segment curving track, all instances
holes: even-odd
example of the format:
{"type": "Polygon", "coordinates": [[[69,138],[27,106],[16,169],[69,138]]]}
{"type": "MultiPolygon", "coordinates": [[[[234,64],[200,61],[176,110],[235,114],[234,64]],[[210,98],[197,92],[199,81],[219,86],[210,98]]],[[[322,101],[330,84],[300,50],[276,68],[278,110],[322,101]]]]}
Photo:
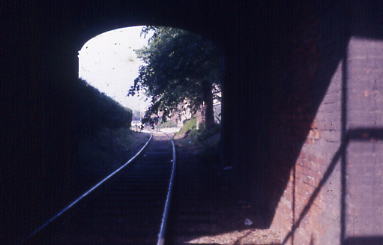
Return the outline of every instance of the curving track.
{"type": "MultiPolygon", "coordinates": [[[[167,136],[154,136],[152,141],[136,160],[107,180],[95,190],[73,206],[55,220],[32,236],[23,244],[56,245],[79,244],[83,245],[110,244],[156,244],[158,240],[158,235],[161,226],[165,228],[166,220],[163,216],[165,201],[171,197],[168,190],[170,177],[172,172],[172,162],[175,157],[174,146],[167,136]]],[[[163,242],[163,237],[159,240],[163,242]]]]}

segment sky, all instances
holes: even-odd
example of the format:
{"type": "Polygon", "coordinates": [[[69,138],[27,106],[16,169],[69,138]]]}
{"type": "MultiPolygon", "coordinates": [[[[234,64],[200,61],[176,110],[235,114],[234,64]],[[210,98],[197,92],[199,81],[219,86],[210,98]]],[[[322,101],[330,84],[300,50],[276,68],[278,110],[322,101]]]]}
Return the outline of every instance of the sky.
{"type": "Polygon", "coordinates": [[[144,95],[138,96],[127,96],[129,89],[133,84],[134,79],[138,76],[138,69],[143,63],[136,55],[134,50],[139,49],[147,44],[147,37],[140,36],[142,26],[137,26],[113,30],[101,34],[87,41],[79,52],[79,77],[86,81],[91,85],[112,98],[124,106],[135,110],[144,111],[149,104],[144,95]]]}

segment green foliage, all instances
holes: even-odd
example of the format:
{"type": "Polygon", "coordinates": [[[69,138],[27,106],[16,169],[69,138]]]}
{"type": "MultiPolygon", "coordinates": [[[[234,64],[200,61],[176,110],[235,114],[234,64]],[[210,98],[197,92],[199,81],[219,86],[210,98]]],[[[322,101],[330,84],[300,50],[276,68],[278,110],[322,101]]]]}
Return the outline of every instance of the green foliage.
{"type": "Polygon", "coordinates": [[[104,128],[111,128],[130,127],[132,118],[132,111],[129,109],[124,107],[93,87],[88,85],[85,81],[79,80],[76,84],[74,99],[76,104],[77,126],[79,134],[92,134],[98,130],[104,128]]]}
{"type": "MultiPolygon", "coordinates": [[[[139,72],[139,76],[135,79],[134,84],[128,94],[133,95],[142,91],[152,98],[150,106],[146,114],[146,120],[160,112],[162,113],[162,119],[165,121],[168,116],[181,108],[178,106],[184,104],[186,100],[190,109],[194,112],[199,109],[203,102],[207,103],[206,98],[206,87],[208,93],[212,93],[212,86],[220,88],[222,80],[223,60],[220,49],[214,46],[212,42],[198,35],[183,30],[166,27],[154,27],[150,26],[143,29],[143,34],[153,33],[149,40],[148,45],[142,49],[136,51],[139,57],[144,61],[145,65],[140,67],[139,72]]],[[[212,104],[212,98],[208,103],[212,104]]]]}
{"type": "Polygon", "coordinates": [[[219,162],[220,127],[219,125],[215,125],[209,128],[202,128],[196,129],[196,122],[195,117],[194,119],[187,121],[181,129],[176,135],[176,140],[177,138],[178,143],[182,144],[193,145],[193,147],[197,147],[198,154],[203,158],[209,162],[219,162]]]}
{"type": "Polygon", "coordinates": [[[212,136],[220,133],[220,126],[218,125],[214,125],[213,127],[209,128],[204,128],[204,127],[199,129],[196,133],[196,137],[198,141],[202,142],[206,140],[207,139],[212,136]]]}
{"type": "Polygon", "coordinates": [[[74,156],[77,168],[74,179],[77,179],[76,190],[87,188],[92,184],[96,183],[100,178],[126,161],[136,150],[137,146],[144,142],[149,136],[132,132],[129,128],[132,120],[132,111],[124,107],[82,80],[79,80],[74,83],[72,90],[71,98],[74,108],[76,117],[74,123],[76,140],[74,156]]]}
{"type": "Polygon", "coordinates": [[[169,120],[168,121],[162,122],[156,127],[161,128],[166,128],[177,127],[177,123],[173,121],[169,120]]]}
{"type": "Polygon", "coordinates": [[[184,123],[182,127],[177,134],[178,135],[183,136],[192,131],[196,129],[197,123],[196,117],[195,119],[194,117],[190,119],[184,121],[184,123]]]}

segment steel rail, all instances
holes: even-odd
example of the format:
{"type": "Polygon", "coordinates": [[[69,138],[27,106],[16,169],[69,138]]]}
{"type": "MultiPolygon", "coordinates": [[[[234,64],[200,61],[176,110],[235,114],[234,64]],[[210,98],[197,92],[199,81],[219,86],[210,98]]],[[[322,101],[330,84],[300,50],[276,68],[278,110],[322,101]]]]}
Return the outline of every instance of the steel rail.
{"type": "Polygon", "coordinates": [[[176,154],[175,145],[173,139],[171,139],[172,149],[172,165],[171,174],[168,187],[165,204],[163,212],[161,221],[160,230],[158,234],[157,245],[164,245],[165,241],[165,236],[167,224],[167,221],[169,213],[171,198],[173,190],[176,166],[176,154]]]}
{"type": "Polygon", "coordinates": [[[77,198],[71,202],[65,207],[58,212],[44,223],[31,232],[22,242],[23,243],[27,241],[33,237],[58,218],[83,199],[108,180],[116,174],[126,167],[138,157],[147,146],[151,140],[153,136],[151,133],[150,137],[137,153],[125,163],[121,166],[119,167],[100,181],[82,194],[77,198]]]}

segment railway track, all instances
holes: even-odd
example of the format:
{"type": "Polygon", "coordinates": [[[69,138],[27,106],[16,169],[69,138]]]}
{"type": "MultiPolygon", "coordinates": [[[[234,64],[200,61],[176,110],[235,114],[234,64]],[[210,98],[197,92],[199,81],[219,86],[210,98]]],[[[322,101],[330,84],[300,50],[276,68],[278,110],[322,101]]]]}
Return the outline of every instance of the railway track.
{"type": "Polygon", "coordinates": [[[38,228],[22,243],[25,244],[58,245],[79,244],[83,245],[110,244],[156,244],[160,245],[164,244],[164,237],[165,233],[175,169],[175,150],[174,143],[166,136],[154,136],[152,141],[147,146],[145,150],[140,151],[141,156],[136,155],[137,159],[128,162],[101,181],[38,228]]]}

